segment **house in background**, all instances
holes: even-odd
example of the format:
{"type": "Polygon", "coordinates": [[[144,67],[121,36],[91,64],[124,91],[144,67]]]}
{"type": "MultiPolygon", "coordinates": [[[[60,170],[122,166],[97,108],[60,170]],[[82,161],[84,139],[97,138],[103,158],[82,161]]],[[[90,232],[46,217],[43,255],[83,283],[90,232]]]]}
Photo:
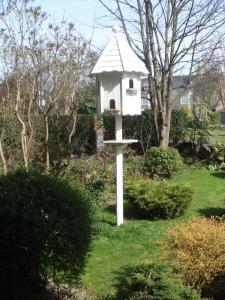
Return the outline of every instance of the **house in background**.
{"type": "MultiPolygon", "coordinates": [[[[191,83],[190,76],[174,76],[173,79],[173,87],[171,92],[171,96],[174,110],[175,109],[179,109],[182,107],[186,107],[190,109],[192,104],[192,87],[191,83]]],[[[142,92],[141,90],[142,96],[142,110],[151,108],[150,99],[149,89],[148,78],[143,78],[142,81],[142,92]]]]}

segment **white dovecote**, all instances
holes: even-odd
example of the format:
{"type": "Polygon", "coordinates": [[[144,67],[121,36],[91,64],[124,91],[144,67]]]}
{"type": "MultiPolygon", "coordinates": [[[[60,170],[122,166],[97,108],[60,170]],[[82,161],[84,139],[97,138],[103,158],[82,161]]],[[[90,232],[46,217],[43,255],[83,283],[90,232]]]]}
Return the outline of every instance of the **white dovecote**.
{"type": "Polygon", "coordinates": [[[116,148],[116,183],[117,221],[117,226],[123,224],[123,147],[127,144],[137,142],[137,140],[123,140],[122,115],[141,115],[141,76],[148,74],[148,72],[144,64],[136,55],[128,44],[124,35],[120,31],[118,26],[113,27],[113,34],[111,38],[100,56],[91,74],[91,75],[96,76],[97,94],[97,110],[98,114],[115,115],[115,140],[108,141],[104,141],[105,144],[114,145],[116,148]]]}
{"type": "Polygon", "coordinates": [[[124,34],[120,31],[118,26],[114,26],[112,36],[100,56],[90,75],[96,76],[97,94],[97,114],[128,115],[137,115],[141,114],[141,76],[148,74],[148,72],[143,62],[136,55],[129,45],[124,34]]]}

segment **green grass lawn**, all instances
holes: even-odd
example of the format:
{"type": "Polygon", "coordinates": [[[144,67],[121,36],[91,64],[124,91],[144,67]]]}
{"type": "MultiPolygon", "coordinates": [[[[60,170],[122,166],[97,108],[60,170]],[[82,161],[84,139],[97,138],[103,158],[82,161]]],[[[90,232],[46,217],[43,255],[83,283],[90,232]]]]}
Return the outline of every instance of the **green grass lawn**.
{"type": "Polygon", "coordinates": [[[211,135],[210,140],[213,143],[218,143],[225,144],[225,128],[223,127],[219,128],[217,128],[210,130],[211,135]]]}
{"type": "Polygon", "coordinates": [[[136,263],[140,263],[158,259],[159,257],[160,247],[157,243],[163,236],[164,232],[169,226],[173,226],[176,222],[183,221],[193,215],[198,215],[209,216],[213,214],[225,214],[225,173],[219,172],[213,174],[206,170],[186,169],[183,175],[174,180],[182,184],[187,183],[191,185],[194,191],[193,201],[185,216],[179,219],[155,221],[139,220],[134,219],[128,205],[125,205],[125,224],[119,227],[116,226],[115,206],[111,205],[98,214],[98,223],[97,228],[99,233],[96,237],[93,243],[93,249],[88,260],[85,274],[82,278],[82,285],[90,290],[94,294],[104,296],[114,293],[113,285],[115,281],[116,272],[124,265],[136,263]]]}

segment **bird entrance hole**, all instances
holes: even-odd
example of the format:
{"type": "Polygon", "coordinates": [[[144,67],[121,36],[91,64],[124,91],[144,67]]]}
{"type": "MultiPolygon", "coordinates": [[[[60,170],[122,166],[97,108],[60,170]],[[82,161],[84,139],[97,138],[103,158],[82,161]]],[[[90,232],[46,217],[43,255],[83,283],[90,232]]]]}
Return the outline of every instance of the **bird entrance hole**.
{"type": "Polygon", "coordinates": [[[115,109],[116,107],[116,105],[114,104],[116,104],[114,99],[111,99],[110,102],[110,109],[115,109]]]}
{"type": "Polygon", "coordinates": [[[134,88],[134,84],[133,79],[130,79],[129,82],[129,88],[133,89],[134,88]]]}

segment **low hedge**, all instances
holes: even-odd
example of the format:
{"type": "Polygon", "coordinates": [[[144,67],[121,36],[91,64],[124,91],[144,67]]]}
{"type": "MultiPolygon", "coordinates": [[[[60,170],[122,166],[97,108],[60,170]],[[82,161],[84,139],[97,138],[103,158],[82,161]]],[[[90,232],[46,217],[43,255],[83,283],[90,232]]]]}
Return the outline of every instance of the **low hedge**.
{"type": "Polygon", "coordinates": [[[189,205],[192,199],[192,192],[191,187],[172,183],[168,181],[156,181],[141,179],[137,179],[126,182],[125,193],[125,197],[132,202],[140,216],[150,219],[165,219],[177,217],[183,214],[189,205]]]}
{"type": "Polygon", "coordinates": [[[142,264],[133,266],[129,266],[125,267],[117,277],[117,281],[116,288],[117,290],[115,299],[118,300],[199,300],[201,299],[197,292],[192,290],[188,288],[183,285],[181,279],[177,275],[173,273],[171,269],[167,264],[163,263],[151,263],[149,264],[142,264]]]}

